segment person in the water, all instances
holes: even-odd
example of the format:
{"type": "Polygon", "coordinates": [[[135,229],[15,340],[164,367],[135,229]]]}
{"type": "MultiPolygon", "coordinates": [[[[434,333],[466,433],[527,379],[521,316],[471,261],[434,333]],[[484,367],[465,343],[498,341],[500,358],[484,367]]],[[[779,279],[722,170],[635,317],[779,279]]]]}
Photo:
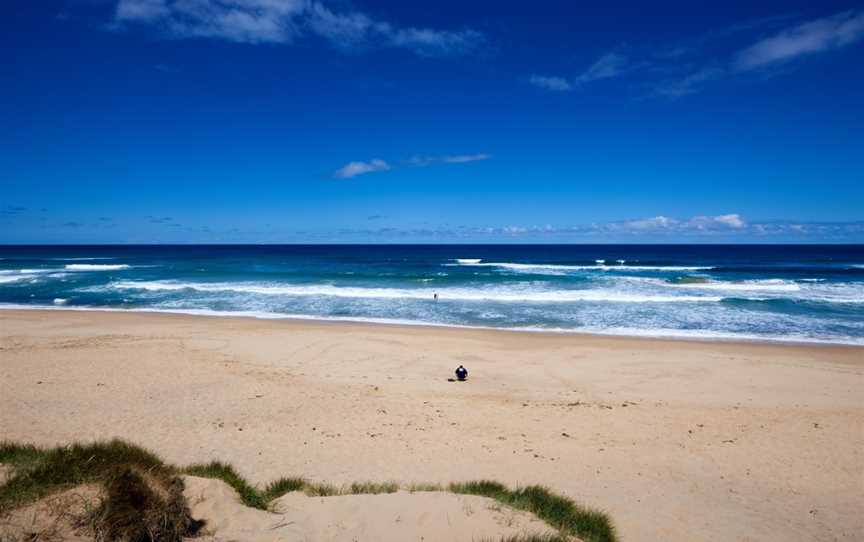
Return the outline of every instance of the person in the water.
{"type": "Polygon", "coordinates": [[[458,381],[464,381],[466,380],[468,376],[468,372],[466,368],[463,367],[465,366],[460,365],[455,371],[456,376],[458,381]]]}

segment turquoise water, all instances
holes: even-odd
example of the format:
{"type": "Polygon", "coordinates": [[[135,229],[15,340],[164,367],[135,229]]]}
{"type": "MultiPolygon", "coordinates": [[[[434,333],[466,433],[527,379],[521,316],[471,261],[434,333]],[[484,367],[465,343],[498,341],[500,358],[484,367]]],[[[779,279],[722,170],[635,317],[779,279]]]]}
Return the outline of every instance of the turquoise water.
{"type": "Polygon", "coordinates": [[[727,338],[864,344],[864,246],[719,246],[715,245],[627,246],[623,245],[529,246],[497,245],[347,246],[126,246],[0,247],[0,307],[139,310],[275,318],[308,318],[601,333],[664,337],[727,338]]]}

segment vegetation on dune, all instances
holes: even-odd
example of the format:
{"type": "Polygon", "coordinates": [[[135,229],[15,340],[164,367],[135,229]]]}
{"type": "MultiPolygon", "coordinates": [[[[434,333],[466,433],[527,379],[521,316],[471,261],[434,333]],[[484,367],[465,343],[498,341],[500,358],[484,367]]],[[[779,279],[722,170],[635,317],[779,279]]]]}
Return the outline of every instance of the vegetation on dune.
{"type": "Polygon", "coordinates": [[[0,488],[0,515],[54,493],[86,484],[102,484],[103,490],[98,505],[79,521],[90,527],[96,540],[138,542],[153,541],[180,542],[183,537],[196,534],[204,524],[191,517],[183,492],[183,482],[174,469],[164,463],[155,455],[139,447],[117,440],[84,445],[77,444],[47,449],[5,442],[0,443],[0,463],[11,465],[13,469],[11,477],[0,488]]]}
{"type": "Polygon", "coordinates": [[[13,466],[13,475],[0,489],[0,513],[8,509],[32,502],[51,493],[83,484],[107,482],[121,468],[132,468],[144,473],[168,487],[175,476],[175,470],[166,465],[155,455],[137,446],[118,440],[83,445],[77,444],[46,449],[6,442],[0,443],[0,462],[13,466]]]}
{"type": "Polygon", "coordinates": [[[394,482],[360,482],[341,487],[310,482],[302,478],[281,478],[260,489],[249,483],[230,465],[217,461],[180,468],[167,464],[150,451],[120,440],[46,448],[0,441],[0,462],[12,468],[11,476],[0,488],[0,514],[31,503],[51,494],[85,484],[100,484],[103,488],[101,500],[82,520],[91,527],[99,540],[143,542],[177,542],[201,529],[202,523],[192,519],[183,492],[182,474],[219,479],[233,488],[245,505],[264,510],[276,499],[290,492],[301,491],[311,496],[393,493],[402,489],[410,491],[445,491],[491,498],[507,506],[532,513],[559,531],[560,535],[522,535],[505,539],[501,542],[559,542],[576,536],[588,542],[613,542],[617,539],[613,526],[605,514],[584,507],[543,487],[535,486],[511,489],[497,482],[485,480],[451,484],[445,487],[435,484],[416,484],[403,487],[394,482]]]}
{"type": "Polygon", "coordinates": [[[570,499],[556,494],[541,486],[530,486],[513,490],[495,481],[483,480],[471,482],[450,484],[448,490],[454,493],[477,495],[492,498],[510,507],[530,512],[565,534],[577,536],[588,542],[614,542],[616,537],[613,525],[605,514],[581,506],[570,499]]]}
{"type": "Polygon", "coordinates": [[[255,508],[266,510],[268,506],[268,501],[262,493],[250,484],[236,472],[232,466],[218,461],[214,461],[206,464],[197,464],[181,469],[181,473],[199,477],[220,479],[233,488],[239,495],[242,502],[246,505],[255,508]]]}
{"type": "Polygon", "coordinates": [[[192,519],[183,491],[183,483],[181,478],[173,477],[170,485],[166,488],[149,481],[147,476],[127,467],[116,472],[105,484],[105,490],[98,506],[85,518],[93,530],[95,540],[134,542],[164,541],[179,542],[185,537],[194,535],[203,527],[204,522],[192,519]]]}

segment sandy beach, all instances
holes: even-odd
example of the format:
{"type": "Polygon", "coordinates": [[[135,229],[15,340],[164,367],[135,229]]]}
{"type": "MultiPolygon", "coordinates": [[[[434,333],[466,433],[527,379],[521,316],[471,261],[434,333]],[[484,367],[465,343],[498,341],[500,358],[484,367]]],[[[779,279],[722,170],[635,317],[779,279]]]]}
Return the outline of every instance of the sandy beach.
{"type": "Polygon", "coordinates": [[[862,540],[864,529],[864,347],[680,341],[420,327],[200,317],[141,313],[3,310],[0,319],[0,438],[49,445],[73,441],[121,437],[146,447],[179,464],[222,459],[259,484],[287,474],[340,485],[358,480],[442,483],[491,477],[506,484],[541,484],[610,514],[623,540],[713,541],[862,540]],[[447,380],[459,363],[470,369],[469,382],[456,384],[447,380]]]}

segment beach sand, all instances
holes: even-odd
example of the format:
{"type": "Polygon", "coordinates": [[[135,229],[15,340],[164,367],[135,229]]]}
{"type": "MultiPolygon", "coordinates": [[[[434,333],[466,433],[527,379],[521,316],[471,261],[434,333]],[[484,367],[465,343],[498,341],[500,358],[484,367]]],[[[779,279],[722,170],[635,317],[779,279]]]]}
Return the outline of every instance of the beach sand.
{"type": "Polygon", "coordinates": [[[0,310],[0,438],[49,445],[73,441],[120,437],[143,445],[177,465],[218,459],[232,463],[243,475],[261,484],[280,476],[295,475],[339,485],[355,481],[444,482],[489,478],[511,485],[539,483],[610,514],[623,540],[715,541],[863,540],[864,529],[864,348],[719,342],[674,341],[561,334],[200,317],[142,313],[0,310]],[[459,363],[470,369],[468,383],[447,382],[459,363]]]}

